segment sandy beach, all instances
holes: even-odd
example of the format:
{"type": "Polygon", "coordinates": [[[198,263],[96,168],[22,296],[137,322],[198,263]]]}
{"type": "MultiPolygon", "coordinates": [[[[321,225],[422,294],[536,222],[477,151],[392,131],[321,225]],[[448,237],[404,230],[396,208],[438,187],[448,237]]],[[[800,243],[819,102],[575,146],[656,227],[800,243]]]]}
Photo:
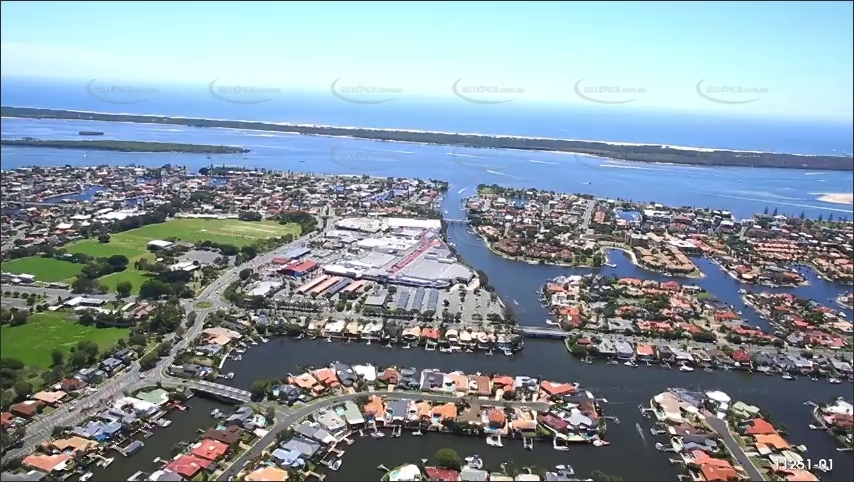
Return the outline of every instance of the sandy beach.
{"type": "Polygon", "coordinates": [[[854,204],[854,193],[822,193],[818,199],[818,201],[837,204],[854,204]]]}

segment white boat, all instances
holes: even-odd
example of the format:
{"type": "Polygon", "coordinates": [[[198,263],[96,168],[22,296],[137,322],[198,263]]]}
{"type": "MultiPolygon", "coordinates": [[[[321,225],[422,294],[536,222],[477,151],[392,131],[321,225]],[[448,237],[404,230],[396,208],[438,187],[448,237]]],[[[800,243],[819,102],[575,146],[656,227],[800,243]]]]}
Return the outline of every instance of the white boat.
{"type": "Polygon", "coordinates": [[[403,349],[409,349],[412,347],[408,344],[407,344],[403,346],[403,349]]]}
{"type": "Polygon", "coordinates": [[[747,292],[745,289],[740,289],[739,288],[738,293],[743,295],[748,293],[747,292]]]}
{"type": "Polygon", "coordinates": [[[422,436],[424,435],[422,431],[419,428],[419,430],[412,432],[412,436],[422,436]]]}
{"type": "Polygon", "coordinates": [[[452,351],[450,347],[440,347],[439,350],[442,353],[451,353],[452,351]]]}
{"type": "Polygon", "coordinates": [[[382,438],[386,435],[382,432],[376,431],[371,433],[371,437],[378,439],[382,438]]]}
{"type": "Polygon", "coordinates": [[[610,359],[607,363],[607,364],[611,365],[615,365],[620,363],[618,361],[614,359],[610,359]]]}
{"type": "Polygon", "coordinates": [[[486,441],[488,446],[500,448],[504,446],[500,439],[500,436],[496,436],[492,435],[494,436],[489,436],[486,441]]]}
{"type": "Polygon", "coordinates": [[[465,353],[473,353],[473,350],[469,348],[468,347],[465,351],[465,353]]]}
{"type": "Polygon", "coordinates": [[[491,349],[486,353],[485,354],[485,355],[490,356],[494,355],[493,354],[493,351],[491,349]]]}
{"type": "Polygon", "coordinates": [[[570,450],[569,446],[565,445],[558,445],[557,440],[557,438],[553,438],[553,449],[559,451],[568,451],[570,450]]]}
{"type": "Polygon", "coordinates": [[[483,466],[483,461],[479,456],[475,455],[465,459],[467,466],[473,469],[480,470],[483,466]]]}
{"type": "Polygon", "coordinates": [[[93,475],[93,473],[91,472],[86,472],[77,480],[82,481],[86,481],[90,479],[93,475]]]}
{"type": "Polygon", "coordinates": [[[512,356],[513,354],[511,350],[507,349],[505,350],[504,351],[504,355],[508,356],[512,356]]]}
{"type": "Polygon", "coordinates": [[[328,468],[333,471],[337,471],[341,466],[343,464],[343,460],[341,458],[337,458],[335,459],[329,463],[328,468]]]}
{"type": "Polygon", "coordinates": [[[841,384],[842,382],[840,379],[836,378],[829,378],[828,381],[832,384],[841,384]]]}
{"type": "Polygon", "coordinates": [[[634,362],[630,360],[627,361],[622,364],[625,366],[636,368],[638,365],[634,362]]]}
{"type": "Polygon", "coordinates": [[[694,370],[695,369],[691,367],[686,365],[680,365],[679,370],[683,372],[693,372],[694,370]]]}
{"type": "Polygon", "coordinates": [[[560,475],[571,476],[575,474],[574,468],[572,466],[566,465],[557,465],[559,466],[555,466],[555,470],[559,471],[562,474],[560,475]]]}
{"type": "Polygon", "coordinates": [[[794,377],[791,375],[787,373],[788,374],[785,374],[781,377],[785,380],[794,380],[794,377]]]}
{"type": "Polygon", "coordinates": [[[614,263],[613,263],[607,262],[609,263],[604,263],[605,266],[611,268],[615,268],[618,266],[614,263]]]}

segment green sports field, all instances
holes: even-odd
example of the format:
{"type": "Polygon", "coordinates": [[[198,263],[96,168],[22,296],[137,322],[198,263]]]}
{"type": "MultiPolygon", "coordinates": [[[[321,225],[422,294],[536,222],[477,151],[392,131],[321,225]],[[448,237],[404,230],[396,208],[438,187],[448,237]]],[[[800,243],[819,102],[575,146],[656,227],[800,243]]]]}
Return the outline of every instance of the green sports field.
{"type": "Polygon", "coordinates": [[[122,233],[112,234],[110,243],[101,243],[96,240],[87,240],[68,246],[67,251],[73,253],[83,253],[98,257],[107,257],[118,254],[133,258],[147,252],[147,243],[152,240],[170,238],[193,243],[206,240],[224,244],[231,244],[238,247],[251,244],[260,239],[291,234],[298,237],[301,228],[295,224],[282,225],[271,221],[250,222],[237,220],[178,219],[162,223],[149,225],[122,233]]]}
{"type": "Polygon", "coordinates": [[[81,270],[84,265],[55,259],[36,256],[32,256],[13,260],[2,263],[1,271],[19,274],[31,274],[35,276],[38,281],[53,282],[67,281],[77,275],[81,270]]]}
{"type": "Polygon", "coordinates": [[[36,313],[29,316],[26,324],[14,327],[7,325],[0,326],[0,355],[4,358],[14,358],[18,359],[28,366],[37,366],[44,370],[49,368],[51,363],[51,351],[55,348],[59,348],[68,355],[70,346],[75,346],[81,339],[95,342],[103,349],[113,346],[118,340],[127,336],[129,329],[119,328],[97,328],[93,326],[84,326],[77,324],[75,320],[66,319],[63,313],[36,313]]]}

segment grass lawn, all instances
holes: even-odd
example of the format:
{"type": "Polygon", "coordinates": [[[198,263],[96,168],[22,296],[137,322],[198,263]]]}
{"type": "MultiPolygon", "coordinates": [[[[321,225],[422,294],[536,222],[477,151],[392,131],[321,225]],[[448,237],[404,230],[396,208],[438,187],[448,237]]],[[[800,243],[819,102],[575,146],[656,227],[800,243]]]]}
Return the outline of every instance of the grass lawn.
{"type": "Polygon", "coordinates": [[[149,277],[146,272],[133,270],[132,268],[133,260],[130,267],[124,271],[110,274],[99,278],[99,282],[104,284],[109,288],[111,292],[115,292],[117,284],[124,281],[130,282],[132,287],[131,294],[133,295],[137,295],[141,286],[149,277]]]}
{"type": "Polygon", "coordinates": [[[58,348],[67,353],[70,347],[75,345],[82,340],[87,340],[95,342],[103,349],[114,345],[116,341],[127,336],[129,330],[122,328],[97,328],[93,326],[85,327],[78,324],[73,320],[67,319],[63,313],[37,313],[29,316],[26,324],[14,327],[4,324],[0,330],[0,355],[4,358],[17,358],[28,366],[36,365],[43,369],[49,369],[51,362],[50,354],[53,348],[58,348]]]}
{"type": "Polygon", "coordinates": [[[180,241],[195,242],[207,240],[239,247],[251,244],[260,239],[291,234],[298,237],[300,230],[299,226],[295,224],[282,225],[272,221],[251,222],[235,220],[178,219],[162,223],[149,225],[122,233],[112,234],[110,243],[102,243],[92,239],[83,241],[67,247],[67,251],[73,253],[83,253],[98,257],[106,257],[120,253],[131,259],[147,252],[147,242],[157,239],[176,238],[180,241]]]}
{"type": "Polygon", "coordinates": [[[24,273],[34,275],[37,280],[47,282],[57,282],[67,280],[76,276],[82,269],[84,265],[50,258],[32,256],[9,261],[2,264],[2,271],[20,274],[24,273]]]}

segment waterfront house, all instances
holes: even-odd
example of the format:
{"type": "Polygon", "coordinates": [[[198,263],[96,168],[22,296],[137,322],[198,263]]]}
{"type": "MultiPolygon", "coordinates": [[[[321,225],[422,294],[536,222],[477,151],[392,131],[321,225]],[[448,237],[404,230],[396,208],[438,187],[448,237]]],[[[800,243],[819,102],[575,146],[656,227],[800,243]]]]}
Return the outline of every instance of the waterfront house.
{"type": "Polygon", "coordinates": [[[614,345],[617,359],[626,360],[632,359],[634,355],[634,351],[631,344],[625,341],[619,340],[614,345]]]}
{"type": "Polygon", "coordinates": [[[673,354],[674,360],[677,362],[693,362],[694,360],[693,356],[687,350],[677,347],[671,345],[671,349],[673,354]]]}
{"type": "Polygon", "coordinates": [[[417,344],[420,340],[421,334],[421,328],[417,326],[413,326],[403,330],[403,332],[401,336],[404,342],[412,344],[413,343],[417,344]]]}
{"type": "Polygon", "coordinates": [[[702,434],[689,434],[680,436],[683,449],[686,451],[700,450],[707,453],[716,453],[718,450],[718,442],[702,434]]]}
{"type": "Polygon", "coordinates": [[[73,458],[71,455],[62,453],[53,455],[46,455],[37,453],[33,453],[23,458],[22,465],[25,467],[37,470],[48,475],[56,474],[65,470],[73,463],[73,458]]]}
{"type": "Polygon", "coordinates": [[[204,438],[216,441],[227,445],[230,447],[234,448],[239,441],[242,433],[241,429],[236,425],[228,425],[224,430],[210,429],[205,432],[203,436],[204,438]]]}
{"type": "Polygon", "coordinates": [[[400,371],[401,379],[399,384],[401,388],[408,390],[416,390],[420,389],[421,385],[421,381],[422,375],[421,371],[414,368],[405,368],[400,371]]]}
{"type": "Polygon", "coordinates": [[[340,337],[343,333],[346,327],[346,322],[343,320],[335,320],[327,323],[324,328],[324,336],[333,337],[340,337]]]}
{"type": "Polygon", "coordinates": [[[260,468],[246,475],[245,480],[249,482],[256,482],[267,481],[280,482],[287,481],[289,477],[288,472],[279,468],[270,466],[268,467],[260,468]]]}
{"type": "Polygon", "coordinates": [[[76,454],[85,454],[99,446],[98,442],[80,437],[76,436],[71,436],[55,440],[49,443],[49,446],[59,452],[69,454],[73,456],[76,454]]]}
{"type": "Polygon", "coordinates": [[[362,339],[373,339],[375,340],[380,338],[382,334],[383,328],[383,322],[378,320],[368,322],[362,328],[361,335],[362,339]]]}
{"type": "Polygon", "coordinates": [[[209,357],[214,357],[219,355],[224,349],[222,345],[217,344],[213,343],[202,345],[194,348],[195,351],[209,357]]]}
{"type": "Polygon", "coordinates": [[[348,400],[343,403],[342,407],[341,416],[343,417],[350,429],[357,429],[364,426],[365,420],[358,406],[353,402],[348,400]]]}
{"type": "Polygon", "coordinates": [[[504,393],[503,397],[506,399],[512,399],[515,388],[514,383],[514,378],[507,376],[495,376],[492,380],[492,386],[495,391],[502,390],[504,393]]]}
{"type": "Polygon", "coordinates": [[[397,369],[393,368],[386,368],[378,378],[382,381],[386,383],[391,385],[395,385],[399,383],[401,379],[401,373],[397,369]]]}
{"type": "Polygon", "coordinates": [[[613,342],[607,338],[601,340],[596,346],[597,351],[600,356],[606,358],[610,358],[614,357],[616,353],[616,349],[613,342]]]}
{"type": "Polygon", "coordinates": [[[349,387],[354,385],[358,378],[357,373],[348,365],[338,362],[333,362],[331,366],[341,384],[345,387],[349,387]]]}
{"type": "Polygon", "coordinates": [[[322,428],[331,434],[337,436],[344,432],[347,428],[347,424],[345,420],[333,410],[329,409],[322,409],[314,414],[314,421],[322,428]]]}
{"type": "Polygon", "coordinates": [[[452,372],[447,375],[447,378],[454,383],[454,391],[458,393],[467,393],[469,390],[469,378],[461,372],[452,372]]]}
{"type": "Polygon", "coordinates": [[[637,360],[641,362],[651,362],[655,360],[655,349],[652,345],[646,344],[638,344],[635,349],[635,355],[637,360]]]}
{"type": "Polygon", "coordinates": [[[237,425],[246,429],[252,429],[252,421],[254,417],[254,411],[249,406],[241,406],[231,415],[225,419],[224,423],[227,425],[237,425]]]}
{"type": "Polygon", "coordinates": [[[359,378],[363,379],[367,384],[373,384],[377,379],[377,372],[376,367],[370,364],[364,365],[357,365],[353,366],[353,370],[359,378]]]}
{"type": "Polygon", "coordinates": [[[85,426],[77,426],[72,429],[73,433],[81,437],[84,437],[88,439],[102,441],[114,438],[121,433],[123,426],[119,421],[100,422],[102,421],[89,420],[85,426]]]}
{"type": "Polygon", "coordinates": [[[190,454],[196,457],[214,462],[216,462],[224,458],[229,453],[229,445],[219,441],[210,439],[204,439],[191,450],[190,454]]]}
{"type": "Polygon", "coordinates": [[[832,369],[838,374],[851,375],[854,370],[852,370],[852,366],[849,362],[842,360],[833,358],[828,361],[832,369]]]}
{"type": "Polygon", "coordinates": [[[351,321],[346,324],[345,335],[350,338],[359,338],[361,335],[361,324],[357,321],[351,321]]]}
{"type": "Polygon", "coordinates": [[[313,396],[317,396],[325,390],[325,387],[319,383],[317,379],[310,373],[304,373],[297,376],[291,376],[287,379],[290,384],[295,386],[307,393],[313,396]]]}
{"type": "Polygon", "coordinates": [[[306,460],[311,460],[321,450],[321,446],[319,443],[300,437],[294,437],[280,445],[280,448],[289,452],[294,451],[300,454],[306,460]]]}
{"type": "Polygon", "coordinates": [[[308,336],[318,336],[323,334],[325,329],[326,320],[313,320],[308,324],[307,331],[308,336]]]}
{"type": "Polygon", "coordinates": [[[540,399],[556,399],[561,398],[567,395],[571,395],[576,392],[576,388],[574,385],[566,383],[559,383],[547,381],[543,381],[539,383],[540,393],[540,399]]]}
{"type": "Polygon", "coordinates": [[[445,403],[445,404],[433,406],[431,411],[430,416],[434,424],[449,420],[455,420],[458,415],[458,411],[457,406],[453,403],[445,403]]]}
{"type": "Polygon", "coordinates": [[[371,422],[378,423],[386,423],[386,412],[384,400],[377,396],[370,396],[367,404],[363,408],[363,414],[370,425],[371,422]]]}
{"type": "Polygon", "coordinates": [[[408,402],[404,400],[390,400],[386,406],[386,416],[385,420],[387,424],[396,424],[403,423],[406,417],[408,410],[408,402]]]}
{"type": "Polygon", "coordinates": [[[329,389],[334,390],[340,387],[341,385],[339,380],[334,369],[330,368],[321,368],[313,372],[314,377],[316,378],[321,385],[329,389]]]}
{"type": "Polygon", "coordinates": [[[293,385],[287,384],[283,384],[281,385],[277,385],[274,390],[278,390],[278,399],[283,402],[289,405],[297,402],[301,395],[301,390],[293,385]]]}
{"type": "Polygon", "coordinates": [[[438,329],[431,327],[426,327],[422,329],[421,336],[427,341],[433,343],[438,343],[440,337],[440,333],[438,329]]]}
{"type": "Polygon", "coordinates": [[[293,469],[299,469],[305,466],[306,464],[303,454],[299,450],[289,449],[277,448],[271,452],[271,455],[275,461],[275,463],[282,467],[293,469]]]}
{"type": "Polygon", "coordinates": [[[544,415],[538,415],[538,422],[542,425],[555,432],[560,433],[565,433],[567,428],[569,424],[568,422],[554,415],[550,414],[544,415]]]}
{"type": "Polygon", "coordinates": [[[188,454],[182,454],[167,464],[165,468],[170,471],[176,473],[186,479],[192,479],[201,472],[210,469],[213,465],[211,461],[188,454]]]}
{"type": "Polygon", "coordinates": [[[753,419],[757,418],[761,411],[758,407],[751,405],[745,403],[741,401],[736,401],[730,408],[730,413],[731,413],[741,420],[746,420],[753,419]]]}
{"type": "Polygon", "coordinates": [[[336,443],[336,438],[324,429],[312,424],[304,422],[296,427],[295,432],[300,435],[308,439],[316,441],[324,445],[328,446],[336,443]]]}
{"type": "Polygon", "coordinates": [[[181,366],[175,365],[169,366],[169,372],[174,376],[184,378],[201,378],[205,372],[204,367],[196,364],[186,364],[181,366]]]}

